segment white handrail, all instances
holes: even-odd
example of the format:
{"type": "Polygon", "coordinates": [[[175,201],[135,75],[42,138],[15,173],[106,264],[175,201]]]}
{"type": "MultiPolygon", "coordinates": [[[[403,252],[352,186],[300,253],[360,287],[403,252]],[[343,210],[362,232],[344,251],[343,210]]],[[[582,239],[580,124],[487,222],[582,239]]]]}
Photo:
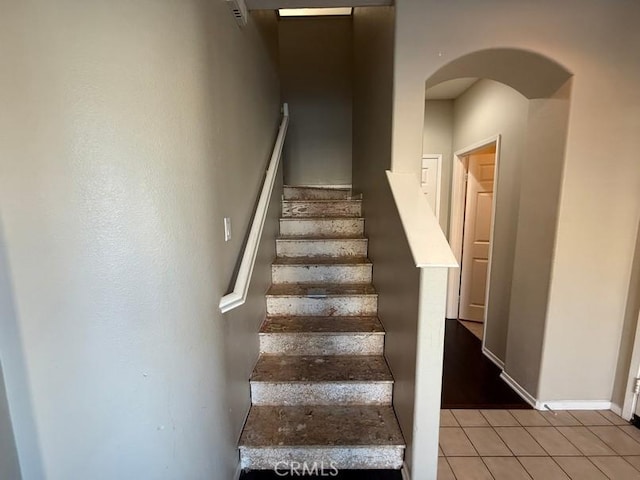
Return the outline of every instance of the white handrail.
{"type": "Polygon", "coordinates": [[[223,296],[219,303],[219,308],[223,314],[245,303],[265,221],[281,157],[289,120],[288,104],[284,103],[283,108],[283,116],[274,148],[266,174],[259,200],[239,269],[233,291],[223,296]]]}

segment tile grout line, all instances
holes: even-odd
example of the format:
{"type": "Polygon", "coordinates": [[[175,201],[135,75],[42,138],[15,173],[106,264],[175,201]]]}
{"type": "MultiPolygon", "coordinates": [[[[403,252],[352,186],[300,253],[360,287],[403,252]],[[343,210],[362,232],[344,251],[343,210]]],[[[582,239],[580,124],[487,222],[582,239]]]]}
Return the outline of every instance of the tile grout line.
{"type": "MultiPolygon", "coordinates": [[[[585,458],[589,463],[606,477],[611,478],[591,459],[600,455],[588,456],[573,442],[559,430],[559,427],[583,427],[616,454],[614,455],[602,455],[607,458],[620,458],[625,464],[629,465],[636,471],[640,472],[640,469],[630,462],[592,429],[599,426],[613,427],[637,444],[640,444],[635,438],[622,429],[620,425],[616,425],[607,418],[597,412],[609,424],[601,425],[595,425],[584,422],[572,415],[569,411],[564,411],[580,425],[554,425],[547,421],[549,425],[533,425],[525,426],[516,416],[512,415],[519,426],[503,426],[499,428],[522,428],[547,455],[529,455],[517,456],[496,430],[496,426],[492,425],[479,408],[477,411],[486,422],[495,435],[500,439],[513,456],[492,456],[498,458],[515,458],[529,476],[532,476],[520,459],[525,457],[540,458],[549,458],[567,477],[572,478],[569,472],[557,461],[555,457],[576,458],[585,458]],[[527,429],[532,427],[551,428],[557,432],[581,454],[578,455],[558,455],[554,457],[527,429]]],[[[480,455],[476,447],[471,440],[465,429],[486,428],[486,426],[478,425],[463,426],[451,411],[454,420],[460,425],[456,427],[440,427],[444,428],[460,428],[476,453],[493,478],[493,474],[486,463],[485,458],[493,457],[489,455],[485,456],[480,455]]],[[[457,478],[449,461],[449,456],[442,450],[444,458],[456,479],[457,478]]],[[[476,458],[467,456],[453,456],[450,458],[476,458]]],[[[506,408],[504,411],[511,413],[506,408]]]]}
{"type": "MultiPolygon", "coordinates": [[[[484,459],[486,457],[482,457],[481,455],[480,459],[483,464],[491,477],[491,478],[495,480],[495,477],[489,467],[486,463],[484,459]]],[[[505,458],[510,458],[508,457],[502,457],[505,458]]]]}

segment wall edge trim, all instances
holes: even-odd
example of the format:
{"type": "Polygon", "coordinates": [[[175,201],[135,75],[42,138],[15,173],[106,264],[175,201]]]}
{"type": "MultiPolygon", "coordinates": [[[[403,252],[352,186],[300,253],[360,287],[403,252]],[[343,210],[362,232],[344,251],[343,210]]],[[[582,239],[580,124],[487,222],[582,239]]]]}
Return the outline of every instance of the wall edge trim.
{"type": "Polygon", "coordinates": [[[500,359],[492,352],[485,346],[483,346],[482,349],[482,353],[491,361],[503,371],[505,367],[505,363],[500,359]]]}
{"type": "Polygon", "coordinates": [[[537,408],[537,399],[532,395],[523,387],[515,380],[504,371],[499,375],[520,397],[532,406],[532,407],[537,408]]]}

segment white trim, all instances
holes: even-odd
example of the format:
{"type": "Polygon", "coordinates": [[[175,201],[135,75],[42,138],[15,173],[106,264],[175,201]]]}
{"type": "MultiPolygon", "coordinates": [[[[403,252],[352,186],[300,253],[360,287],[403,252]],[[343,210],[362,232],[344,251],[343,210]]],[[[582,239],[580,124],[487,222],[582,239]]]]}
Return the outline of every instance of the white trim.
{"type": "Polygon", "coordinates": [[[503,361],[499,359],[496,355],[483,345],[482,348],[482,353],[491,361],[502,370],[504,370],[505,365],[503,361]]]}
{"type": "Polygon", "coordinates": [[[511,377],[507,373],[503,371],[500,376],[519,396],[533,407],[537,409],[537,401],[535,397],[530,394],[527,390],[520,385],[511,377]]]}
{"type": "MultiPolygon", "coordinates": [[[[465,157],[473,152],[495,143],[495,160],[491,217],[490,245],[489,250],[483,324],[485,333],[482,340],[482,347],[485,348],[489,303],[489,297],[491,278],[491,269],[494,252],[494,240],[496,208],[498,195],[499,170],[501,151],[501,135],[497,134],[454,152],[452,188],[451,197],[451,211],[449,243],[457,261],[461,266],[466,190],[466,174],[468,167],[465,163],[465,157]]],[[[461,277],[461,268],[449,272],[447,299],[447,318],[459,318],[459,296],[461,277]]]]}
{"type": "Polygon", "coordinates": [[[631,419],[633,416],[637,407],[638,395],[634,393],[636,381],[636,378],[640,377],[640,327],[640,315],[639,317],[636,326],[633,346],[626,386],[625,394],[621,412],[621,416],[626,419],[631,419]]]}
{"type": "Polygon", "coordinates": [[[622,415],[622,407],[612,402],[610,409],[611,411],[617,415],[630,421],[632,417],[626,418],[622,415]]]}
{"type": "Polygon", "coordinates": [[[220,299],[219,306],[221,312],[225,313],[245,303],[262,233],[273,188],[280,161],[289,120],[288,104],[284,103],[283,108],[283,116],[274,148],[266,174],[255,215],[252,223],[246,246],[244,250],[233,291],[220,299]]]}
{"type": "Polygon", "coordinates": [[[537,410],[546,410],[550,409],[559,411],[564,410],[610,410],[612,407],[612,402],[605,400],[562,400],[558,401],[537,401],[535,407],[537,410]]]}
{"type": "Polygon", "coordinates": [[[610,400],[562,400],[544,401],[538,400],[516,381],[505,372],[503,371],[500,376],[506,383],[528,403],[537,410],[545,411],[550,410],[558,411],[567,410],[614,410],[615,407],[610,400]]]}
{"type": "Polygon", "coordinates": [[[400,218],[416,267],[457,267],[458,265],[436,218],[420,185],[420,180],[416,175],[409,173],[397,173],[387,170],[386,174],[400,218]]]}
{"type": "Polygon", "coordinates": [[[234,474],[233,479],[234,480],[239,480],[242,473],[242,469],[241,464],[239,461],[234,474]]]}
{"type": "Polygon", "coordinates": [[[403,464],[401,470],[402,479],[405,480],[411,480],[411,479],[408,467],[405,461],[403,464]]]}

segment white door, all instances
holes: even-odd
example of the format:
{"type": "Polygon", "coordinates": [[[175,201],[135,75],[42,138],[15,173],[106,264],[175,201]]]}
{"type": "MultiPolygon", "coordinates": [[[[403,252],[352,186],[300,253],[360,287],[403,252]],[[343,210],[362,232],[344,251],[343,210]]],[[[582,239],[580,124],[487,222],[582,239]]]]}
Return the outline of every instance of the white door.
{"type": "Polygon", "coordinates": [[[459,319],[483,322],[484,318],[488,266],[490,246],[493,194],[493,187],[495,171],[495,153],[485,153],[483,154],[472,154],[468,156],[468,171],[466,195],[461,274],[459,319]]]}
{"type": "Polygon", "coordinates": [[[421,180],[422,189],[425,194],[430,205],[436,217],[439,218],[441,170],[442,156],[441,154],[425,154],[422,159],[421,180]]]}

